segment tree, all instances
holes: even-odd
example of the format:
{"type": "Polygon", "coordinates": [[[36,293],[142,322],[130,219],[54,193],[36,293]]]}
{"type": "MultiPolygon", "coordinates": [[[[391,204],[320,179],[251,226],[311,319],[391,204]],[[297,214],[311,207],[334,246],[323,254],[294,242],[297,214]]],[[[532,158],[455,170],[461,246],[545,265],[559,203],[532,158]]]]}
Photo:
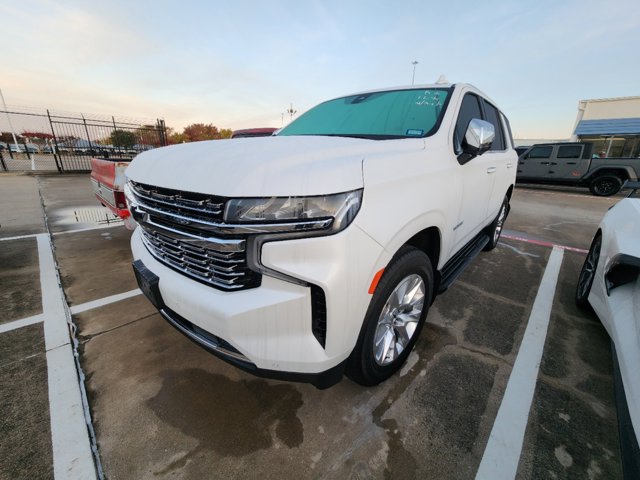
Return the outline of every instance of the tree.
{"type": "MultiPolygon", "coordinates": [[[[0,132],[0,141],[1,141],[8,144],[12,144],[13,142],[13,136],[11,132],[0,132]]],[[[16,138],[20,143],[21,139],[21,136],[16,134],[16,138]]]]}
{"type": "Polygon", "coordinates": [[[195,123],[197,124],[192,124],[185,127],[183,133],[187,139],[187,141],[197,141],[218,139],[222,137],[220,137],[220,133],[217,127],[211,124],[195,123]]]}
{"type": "Polygon", "coordinates": [[[174,144],[183,143],[189,140],[187,138],[183,133],[179,133],[175,132],[177,133],[172,133],[168,135],[168,143],[170,144],[174,144]]]}
{"type": "MultiPolygon", "coordinates": [[[[139,143],[143,145],[157,147],[162,145],[161,135],[160,130],[158,125],[150,124],[146,124],[136,129],[135,133],[139,143]]],[[[167,130],[167,137],[168,135],[168,129],[167,130]]]]}
{"type": "Polygon", "coordinates": [[[115,147],[130,148],[137,143],[137,139],[135,133],[130,131],[124,130],[116,129],[111,132],[110,138],[112,143],[115,147]]]}
{"type": "Polygon", "coordinates": [[[53,139],[53,135],[49,133],[40,132],[34,131],[23,131],[21,135],[23,137],[29,138],[32,139],[53,139]]]}
{"type": "Polygon", "coordinates": [[[208,140],[213,140],[231,138],[232,133],[233,133],[231,129],[219,129],[212,124],[197,123],[186,126],[181,134],[177,132],[171,127],[166,127],[166,131],[168,143],[171,144],[208,140]]]}

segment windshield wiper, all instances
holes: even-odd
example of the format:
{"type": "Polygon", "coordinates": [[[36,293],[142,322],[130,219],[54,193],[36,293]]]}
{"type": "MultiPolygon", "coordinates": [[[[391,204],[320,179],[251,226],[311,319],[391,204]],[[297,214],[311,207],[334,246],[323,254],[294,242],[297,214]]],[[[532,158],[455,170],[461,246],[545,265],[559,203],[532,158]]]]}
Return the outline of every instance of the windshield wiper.
{"type": "Polygon", "coordinates": [[[356,138],[374,140],[388,140],[393,139],[416,138],[414,137],[409,137],[401,135],[396,135],[374,134],[323,134],[320,136],[339,137],[356,138]]]}
{"type": "Polygon", "coordinates": [[[394,139],[417,138],[421,137],[398,135],[372,134],[350,134],[346,133],[342,134],[314,133],[305,133],[287,134],[285,133],[281,135],[273,135],[276,136],[321,136],[334,137],[355,138],[373,140],[390,140],[394,139]]]}

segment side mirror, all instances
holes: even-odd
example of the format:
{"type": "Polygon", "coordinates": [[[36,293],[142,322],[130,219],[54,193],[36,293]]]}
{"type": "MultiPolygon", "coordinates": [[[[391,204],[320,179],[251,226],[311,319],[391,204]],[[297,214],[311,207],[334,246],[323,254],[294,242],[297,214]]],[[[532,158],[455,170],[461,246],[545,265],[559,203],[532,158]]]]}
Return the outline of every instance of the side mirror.
{"type": "Polygon", "coordinates": [[[473,157],[481,155],[491,148],[492,143],[495,138],[495,129],[492,123],[479,119],[475,118],[470,121],[464,138],[462,147],[464,153],[473,157]]]}

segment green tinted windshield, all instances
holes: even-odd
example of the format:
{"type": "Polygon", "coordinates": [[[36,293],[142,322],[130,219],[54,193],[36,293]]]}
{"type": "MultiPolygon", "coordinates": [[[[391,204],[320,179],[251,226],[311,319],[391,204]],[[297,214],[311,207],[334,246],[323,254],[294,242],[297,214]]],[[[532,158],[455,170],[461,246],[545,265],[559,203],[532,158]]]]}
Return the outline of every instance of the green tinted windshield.
{"type": "Polygon", "coordinates": [[[449,97],[450,89],[421,89],[375,92],[345,97],[325,102],[311,109],[280,131],[278,135],[312,135],[345,136],[379,139],[422,137],[435,133],[439,125],[449,97]]]}

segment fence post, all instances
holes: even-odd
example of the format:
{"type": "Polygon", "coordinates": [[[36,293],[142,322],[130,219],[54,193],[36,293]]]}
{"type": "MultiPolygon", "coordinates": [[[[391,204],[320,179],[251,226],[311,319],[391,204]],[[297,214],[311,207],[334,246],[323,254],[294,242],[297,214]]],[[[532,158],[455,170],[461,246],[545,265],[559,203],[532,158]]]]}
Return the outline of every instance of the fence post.
{"type": "Polygon", "coordinates": [[[0,150],[0,164],[2,167],[4,171],[8,171],[8,169],[4,161],[3,155],[2,154],[2,150],[0,150]]]}
{"type": "Polygon", "coordinates": [[[112,121],[114,129],[114,133],[113,134],[114,136],[112,140],[114,149],[114,154],[117,156],[121,156],[120,150],[120,146],[115,145],[115,140],[117,137],[117,133],[116,135],[117,128],[114,116],[112,116],[112,121]]]}
{"type": "Polygon", "coordinates": [[[26,142],[23,137],[22,141],[25,151],[26,154],[31,163],[31,169],[32,171],[35,170],[35,164],[34,159],[28,147],[26,142]]]}
{"type": "Polygon", "coordinates": [[[54,143],[55,145],[53,154],[54,156],[54,160],[59,173],[62,173],[62,160],[58,158],[59,152],[57,139],[54,128],[53,129],[53,124],[49,110],[47,108],[47,114],[49,121],[53,137],[54,143]]]}
{"type": "Polygon", "coordinates": [[[157,119],[157,126],[159,133],[162,146],[166,146],[167,145],[166,128],[165,123],[163,119],[157,119]]]}
{"type": "Polygon", "coordinates": [[[90,138],[88,129],[87,125],[86,120],[83,114],[81,113],[82,118],[84,125],[87,138],[89,145],[89,151],[90,155],[91,153],[94,149],[90,138]]]}

